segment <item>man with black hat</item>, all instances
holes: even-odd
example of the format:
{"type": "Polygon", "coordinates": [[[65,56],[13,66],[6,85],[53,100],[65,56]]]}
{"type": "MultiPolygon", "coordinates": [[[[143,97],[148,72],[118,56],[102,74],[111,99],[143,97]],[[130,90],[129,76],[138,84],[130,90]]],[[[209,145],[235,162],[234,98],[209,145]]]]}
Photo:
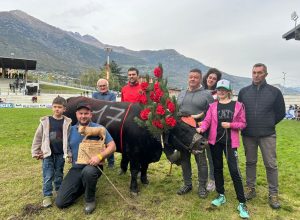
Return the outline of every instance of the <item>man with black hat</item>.
{"type": "Polygon", "coordinates": [[[96,123],[91,122],[92,115],[92,111],[91,106],[85,103],[79,103],[76,110],[76,115],[78,122],[77,124],[71,127],[70,135],[69,140],[69,146],[72,153],[72,166],[68,173],[65,177],[59,190],[56,200],[56,204],[58,208],[64,208],[69,206],[74,203],[77,198],[84,194],[85,204],[84,210],[86,214],[90,214],[94,211],[96,206],[95,199],[96,187],[98,179],[102,173],[98,168],[103,169],[103,163],[104,159],[110,156],[116,149],[115,143],[112,138],[108,131],[106,129],[105,141],[106,147],[102,153],[92,157],[87,165],[77,164],[77,159],[78,155],[79,145],[84,137],[78,131],[78,126],[81,125],[91,127],[104,127],[96,123]]]}

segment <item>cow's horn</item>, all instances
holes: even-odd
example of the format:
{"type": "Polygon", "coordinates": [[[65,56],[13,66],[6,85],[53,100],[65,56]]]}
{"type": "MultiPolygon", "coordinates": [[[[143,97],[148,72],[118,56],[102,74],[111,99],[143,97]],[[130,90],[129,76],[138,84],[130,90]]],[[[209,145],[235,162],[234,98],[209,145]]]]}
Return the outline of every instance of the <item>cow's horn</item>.
{"type": "Polygon", "coordinates": [[[191,115],[191,117],[195,119],[199,119],[203,117],[204,116],[204,112],[194,115],[191,115]]]}

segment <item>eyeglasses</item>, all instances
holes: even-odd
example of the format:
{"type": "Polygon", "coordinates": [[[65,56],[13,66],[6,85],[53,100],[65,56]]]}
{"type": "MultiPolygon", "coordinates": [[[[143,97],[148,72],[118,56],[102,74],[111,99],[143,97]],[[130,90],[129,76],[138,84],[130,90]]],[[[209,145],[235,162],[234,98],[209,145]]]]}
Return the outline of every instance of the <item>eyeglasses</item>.
{"type": "Polygon", "coordinates": [[[98,85],[98,87],[106,87],[108,85],[98,85]]]}

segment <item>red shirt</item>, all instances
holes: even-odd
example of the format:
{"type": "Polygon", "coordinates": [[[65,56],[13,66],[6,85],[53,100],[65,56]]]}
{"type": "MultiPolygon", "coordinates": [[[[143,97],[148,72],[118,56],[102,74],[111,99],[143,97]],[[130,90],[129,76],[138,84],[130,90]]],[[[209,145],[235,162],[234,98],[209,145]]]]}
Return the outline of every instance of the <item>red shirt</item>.
{"type": "Polygon", "coordinates": [[[138,102],[138,98],[140,93],[138,93],[142,90],[140,84],[137,82],[136,84],[132,85],[129,83],[127,85],[122,88],[121,93],[121,101],[124,102],[138,102]]]}

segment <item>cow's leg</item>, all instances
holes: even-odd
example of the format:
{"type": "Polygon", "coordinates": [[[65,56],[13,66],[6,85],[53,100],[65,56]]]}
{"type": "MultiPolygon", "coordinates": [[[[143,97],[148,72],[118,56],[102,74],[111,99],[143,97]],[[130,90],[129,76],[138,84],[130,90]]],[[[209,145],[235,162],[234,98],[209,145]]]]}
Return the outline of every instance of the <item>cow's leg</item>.
{"type": "Polygon", "coordinates": [[[136,161],[130,160],[130,166],[131,176],[130,191],[132,195],[136,196],[139,191],[138,187],[137,178],[140,166],[140,163],[136,161]]]}
{"type": "Polygon", "coordinates": [[[121,163],[120,164],[120,169],[121,167],[119,175],[121,175],[125,174],[128,168],[129,158],[126,152],[123,152],[122,155],[121,163]]]}
{"type": "Polygon", "coordinates": [[[149,184],[149,182],[147,176],[148,165],[150,164],[146,163],[142,163],[141,166],[141,177],[140,177],[142,185],[143,184],[149,184]]]}

